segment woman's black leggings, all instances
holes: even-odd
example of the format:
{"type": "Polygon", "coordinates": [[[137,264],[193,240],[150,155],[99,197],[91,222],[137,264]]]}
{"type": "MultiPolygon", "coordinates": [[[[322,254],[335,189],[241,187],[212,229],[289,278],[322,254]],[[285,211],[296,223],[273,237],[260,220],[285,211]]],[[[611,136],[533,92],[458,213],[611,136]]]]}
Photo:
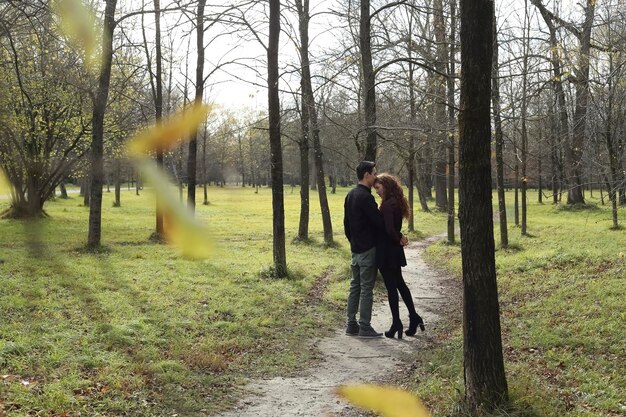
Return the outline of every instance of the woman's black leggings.
{"type": "Polygon", "coordinates": [[[399,292],[408,310],[410,318],[417,315],[411,293],[404,280],[402,274],[401,267],[393,267],[391,268],[385,268],[380,271],[383,277],[387,291],[389,304],[394,322],[400,321],[399,310],[399,301],[398,292],[399,292]]]}

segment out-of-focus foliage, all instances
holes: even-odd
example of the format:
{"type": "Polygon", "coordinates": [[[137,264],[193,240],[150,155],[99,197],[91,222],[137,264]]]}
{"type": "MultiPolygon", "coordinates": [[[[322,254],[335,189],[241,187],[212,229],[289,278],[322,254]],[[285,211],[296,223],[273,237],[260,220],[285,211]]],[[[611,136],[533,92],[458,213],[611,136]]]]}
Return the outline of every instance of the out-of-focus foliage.
{"type": "Polygon", "coordinates": [[[166,150],[174,146],[179,141],[188,137],[201,123],[205,121],[210,110],[208,105],[203,104],[189,107],[178,114],[171,117],[168,121],[156,125],[139,133],[129,144],[129,149],[133,154],[137,156],[160,149],[166,150]]]}
{"type": "Polygon", "coordinates": [[[0,195],[2,195],[6,194],[10,192],[10,185],[8,180],[3,170],[1,168],[0,171],[0,195]]]}
{"type": "Polygon", "coordinates": [[[360,407],[379,413],[383,416],[388,417],[430,417],[429,413],[417,397],[401,389],[367,384],[362,385],[342,386],[337,390],[338,394],[352,403],[360,407]]]}
{"type": "Polygon", "coordinates": [[[166,150],[172,147],[182,139],[186,139],[205,121],[210,110],[210,106],[203,104],[198,104],[185,109],[162,122],[139,133],[127,145],[131,154],[137,158],[137,164],[147,181],[153,186],[157,193],[157,197],[162,204],[164,212],[165,226],[165,233],[168,240],[180,248],[183,256],[192,259],[206,259],[212,251],[212,244],[207,231],[203,225],[196,221],[191,213],[179,201],[178,197],[174,192],[167,175],[156,167],[145,155],[160,149],[166,150]]]}
{"type": "Polygon", "coordinates": [[[80,0],[54,0],[52,3],[53,10],[59,17],[59,26],[61,30],[68,38],[71,44],[84,52],[84,62],[86,67],[93,73],[97,73],[101,60],[101,56],[99,47],[102,43],[100,38],[103,32],[99,21],[91,8],[80,0]]]}

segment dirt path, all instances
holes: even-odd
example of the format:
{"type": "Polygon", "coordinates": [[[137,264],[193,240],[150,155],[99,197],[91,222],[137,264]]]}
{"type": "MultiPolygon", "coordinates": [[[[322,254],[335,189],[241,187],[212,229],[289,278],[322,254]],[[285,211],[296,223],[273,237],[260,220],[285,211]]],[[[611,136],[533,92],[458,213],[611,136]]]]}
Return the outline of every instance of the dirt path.
{"type": "MultiPolygon", "coordinates": [[[[348,412],[351,407],[334,395],[333,391],[338,386],[344,384],[374,382],[387,376],[399,367],[403,366],[403,360],[417,352],[426,345],[441,319],[440,312],[447,310],[443,307],[449,303],[444,276],[426,265],[422,258],[424,248],[439,238],[433,238],[410,244],[405,250],[408,266],[403,269],[403,275],[413,295],[418,313],[423,316],[426,326],[426,332],[422,333],[418,331],[417,337],[405,337],[401,340],[384,338],[370,339],[346,336],[343,326],[335,331],[331,336],[316,340],[312,343],[324,356],[323,360],[316,366],[304,372],[301,376],[285,378],[279,377],[271,379],[253,381],[245,388],[251,393],[244,397],[233,410],[217,415],[221,417],[249,416],[262,417],[291,416],[334,416],[348,412]]],[[[373,311],[372,326],[379,331],[387,330],[390,324],[390,315],[386,301],[375,303],[373,311]]],[[[401,316],[407,316],[406,310],[401,302],[401,316]]],[[[408,317],[402,321],[408,326],[408,317]]]]}

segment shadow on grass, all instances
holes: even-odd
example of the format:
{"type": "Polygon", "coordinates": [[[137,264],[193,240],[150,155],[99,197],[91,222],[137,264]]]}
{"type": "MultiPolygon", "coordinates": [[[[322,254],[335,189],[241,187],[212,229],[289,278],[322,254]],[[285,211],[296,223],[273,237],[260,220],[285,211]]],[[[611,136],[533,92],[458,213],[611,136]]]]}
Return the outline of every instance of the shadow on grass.
{"type": "Polygon", "coordinates": [[[340,249],[344,246],[336,240],[331,241],[333,242],[328,243],[325,241],[321,241],[315,237],[310,237],[306,239],[300,239],[299,237],[295,237],[291,242],[294,246],[308,246],[317,248],[328,249],[340,249]]]}
{"type": "Polygon", "coordinates": [[[525,250],[523,246],[519,244],[513,243],[515,244],[509,244],[509,245],[505,247],[501,246],[501,245],[496,247],[496,251],[502,251],[508,253],[516,253],[525,250]]]}
{"type": "Polygon", "coordinates": [[[559,212],[574,212],[593,211],[597,211],[601,210],[596,204],[592,203],[578,203],[574,204],[560,204],[553,207],[553,210],[558,213],[559,212]]]}
{"type": "Polygon", "coordinates": [[[484,417],[541,417],[542,415],[534,409],[532,405],[523,400],[519,401],[513,398],[508,404],[500,406],[495,409],[490,411],[480,408],[477,413],[472,412],[465,402],[462,399],[457,401],[452,417],[470,417],[476,415],[484,417]]]}

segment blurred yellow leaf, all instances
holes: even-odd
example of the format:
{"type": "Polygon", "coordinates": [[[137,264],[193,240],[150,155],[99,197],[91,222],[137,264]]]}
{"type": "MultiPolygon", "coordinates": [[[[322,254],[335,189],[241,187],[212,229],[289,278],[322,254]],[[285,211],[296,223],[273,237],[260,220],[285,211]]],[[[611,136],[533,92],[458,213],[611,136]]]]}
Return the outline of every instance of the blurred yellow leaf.
{"type": "Polygon", "coordinates": [[[10,194],[10,184],[3,170],[1,168],[0,171],[0,195],[10,194]]]}
{"type": "Polygon", "coordinates": [[[156,191],[158,199],[162,206],[164,221],[164,229],[167,240],[179,248],[183,256],[190,259],[199,260],[208,258],[213,250],[213,244],[208,231],[206,227],[196,220],[188,209],[180,203],[174,188],[165,174],[149,159],[143,158],[138,161],[139,167],[146,181],[152,185],[156,191]]]}
{"type": "Polygon", "coordinates": [[[60,29],[74,45],[81,47],[84,51],[85,55],[85,63],[88,68],[95,71],[99,68],[100,60],[100,39],[102,32],[101,26],[92,9],[80,0],[57,0],[53,2],[54,12],[60,17],[60,29]]]}
{"type": "Polygon", "coordinates": [[[376,412],[386,417],[429,417],[429,414],[418,398],[407,392],[396,388],[365,384],[360,385],[344,386],[337,388],[338,394],[356,406],[376,412]]]}
{"type": "Polygon", "coordinates": [[[139,155],[160,149],[166,150],[176,144],[178,140],[185,138],[192,134],[206,118],[210,110],[210,106],[205,104],[199,103],[185,109],[159,124],[143,131],[134,137],[128,144],[128,148],[132,154],[139,155]]]}

